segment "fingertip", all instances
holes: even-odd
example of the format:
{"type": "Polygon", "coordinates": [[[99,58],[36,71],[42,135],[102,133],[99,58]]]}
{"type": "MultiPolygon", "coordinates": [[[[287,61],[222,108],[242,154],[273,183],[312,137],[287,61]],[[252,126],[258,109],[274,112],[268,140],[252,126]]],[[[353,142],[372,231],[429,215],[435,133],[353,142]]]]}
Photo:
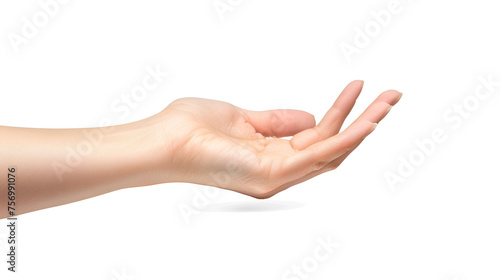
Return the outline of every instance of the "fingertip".
{"type": "Polygon", "coordinates": [[[402,96],[402,93],[396,90],[388,90],[384,92],[383,92],[378,99],[378,101],[383,101],[387,103],[392,106],[393,106],[398,103],[402,96]]]}
{"type": "Polygon", "coordinates": [[[354,80],[347,85],[349,86],[356,86],[362,88],[364,84],[364,80],[354,80]]]}
{"type": "Polygon", "coordinates": [[[283,129],[280,131],[277,130],[275,132],[274,130],[275,136],[280,137],[291,136],[304,130],[315,127],[316,123],[315,116],[307,112],[300,110],[283,110],[282,112],[288,116],[281,118],[279,126],[283,129]]]}
{"type": "Polygon", "coordinates": [[[397,98],[396,103],[399,102],[400,98],[401,99],[403,95],[403,93],[398,91],[399,95],[398,100],[397,98]]]}
{"type": "Polygon", "coordinates": [[[312,128],[312,127],[316,126],[316,121],[315,116],[309,113],[308,113],[310,117],[310,124],[308,128],[312,128]]]}
{"type": "Polygon", "coordinates": [[[386,114],[388,114],[391,110],[393,107],[391,104],[387,109],[386,114]]]}
{"type": "Polygon", "coordinates": [[[363,138],[364,139],[366,138],[377,128],[378,124],[379,123],[373,123],[372,122],[371,127],[369,131],[363,138]]]}

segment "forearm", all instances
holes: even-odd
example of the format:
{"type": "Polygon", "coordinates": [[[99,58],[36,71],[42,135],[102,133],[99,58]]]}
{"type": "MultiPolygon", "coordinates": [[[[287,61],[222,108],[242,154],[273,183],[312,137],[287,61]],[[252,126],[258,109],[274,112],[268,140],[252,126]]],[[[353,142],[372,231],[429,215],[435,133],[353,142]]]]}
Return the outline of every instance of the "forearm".
{"type": "Polygon", "coordinates": [[[125,125],[102,128],[72,129],[41,129],[6,127],[0,127],[0,134],[2,139],[0,149],[0,218],[7,217],[8,180],[7,175],[8,167],[15,167],[16,185],[15,191],[16,195],[16,214],[22,214],[28,212],[81,200],[123,188],[160,183],[162,177],[158,159],[152,150],[158,147],[158,138],[154,136],[155,124],[147,120],[125,125]]]}

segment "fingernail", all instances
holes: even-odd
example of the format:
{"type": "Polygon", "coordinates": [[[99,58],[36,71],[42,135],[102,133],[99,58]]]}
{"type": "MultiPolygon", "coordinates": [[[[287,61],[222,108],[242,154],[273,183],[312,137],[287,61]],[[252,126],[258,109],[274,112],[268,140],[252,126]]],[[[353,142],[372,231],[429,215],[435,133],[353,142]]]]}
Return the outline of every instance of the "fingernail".
{"type": "Polygon", "coordinates": [[[364,81],[362,80],[354,80],[348,84],[359,84],[362,88],[364,84],[364,81]]]}
{"type": "Polygon", "coordinates": [[[398,91],[400,95],[398,99],[396,100],[399,101],[403,95],[403,93],[398,91]]]}
{"type": "Polygon", "coordinates": [[[376,128],[378,124],[379,123],[373,123],[372,129],[371,129],[370,133],[374,131],[376,128]]]}
{"type": "Polygon", "coordinates": [[[386,112],[387,113],[389,113],[393,106],[389,106],[386,112]]]}

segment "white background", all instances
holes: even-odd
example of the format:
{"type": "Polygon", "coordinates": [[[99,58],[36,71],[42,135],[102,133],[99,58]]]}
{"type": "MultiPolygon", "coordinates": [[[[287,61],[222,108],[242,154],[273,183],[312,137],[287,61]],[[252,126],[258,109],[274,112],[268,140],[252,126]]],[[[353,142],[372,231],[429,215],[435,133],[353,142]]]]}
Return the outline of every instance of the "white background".
{"type": "MultiPolygon", "coordinates": [[[[474,104],[474,93],[484,76],[500,82],[499,6],[496,1],[400,1],[398,11],[377,31],[373,14],[387,9],[390,0],[362,1],[228,1],[234,6],[220,17],[211,1],[84,1],[72,0],[60,7],[33,36],[17,47],[10,42],[13,35],[21,36],[25,17],[30,21],[43,10],[38,1],[1,1],[0,6],[0,125],[60,128],[98,126],[103,119],[110,119],[115,124],[138,120],[157,113],[176,98],[190,96],[222,100],[244,108],[258,110],[289,108],[306,110],[320,119],[346,84],[355,79],[365,79],[365,88],[349,120],[353,120],[378,94],[387,89],[397,89],[404,93],[402,100],[364,143],[339,169],[301,184],[262,202],[224,190],[204,200],[207,187],[187,184],[160,185],[124,190],[68,205],[22,215],[19,221],[19,274],[7,273],[4,261],[0,267],[0,279],[302,279],[297,276],[282,277],[295,265],[306,266],[308,279],[461,279],[500,279],[500,212],[499,155],[500,86],[490,96],[474,104]],[[171,74],[125,117],[111,110],[111,104],[138,85],[147,74],[146,68],[157,66],[171,74]],[[388,171],[397,174],[401,160],[420,153],[415,141],[431,137],[434,129],[442,129],[447,139],[419,161],[412,174],[391,189],[384,176],[388,171]],[[367,25],[372,29],[370,41],[348,60],[340,47],[342,42],[355,46],[356,28],[364,30],[367,25]],[[320,238],[337,241],[339,245],[325,261],[312,260],[320,238]],[[458,125],[457,114],[448,111],[465,101],[475,108],[458,125]],[[179,209],[198,206],[198,213],[185,220],[179,209]],[[454,121],[443,119],[443,113],[454,117],[454,121]]],[[[0,232],[0,254],[6,255],[6,228],[3,220],[0,232]]]]}

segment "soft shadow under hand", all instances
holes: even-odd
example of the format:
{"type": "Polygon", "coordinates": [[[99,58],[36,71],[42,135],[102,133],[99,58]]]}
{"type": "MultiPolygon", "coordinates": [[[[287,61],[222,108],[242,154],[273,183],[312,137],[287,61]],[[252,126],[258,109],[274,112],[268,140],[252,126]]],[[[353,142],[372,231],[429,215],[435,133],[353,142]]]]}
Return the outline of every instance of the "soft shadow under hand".
{"type": "Polygon", "coordinates": [[[253,202],[237,202],[215,203],[211,204],[206,207],[203,211],[210,212],[261,212],[278,211],[289,210],[299,208],[304,206],[305,204],[297,202],[289,201],[255,201],[253,202]]]}

